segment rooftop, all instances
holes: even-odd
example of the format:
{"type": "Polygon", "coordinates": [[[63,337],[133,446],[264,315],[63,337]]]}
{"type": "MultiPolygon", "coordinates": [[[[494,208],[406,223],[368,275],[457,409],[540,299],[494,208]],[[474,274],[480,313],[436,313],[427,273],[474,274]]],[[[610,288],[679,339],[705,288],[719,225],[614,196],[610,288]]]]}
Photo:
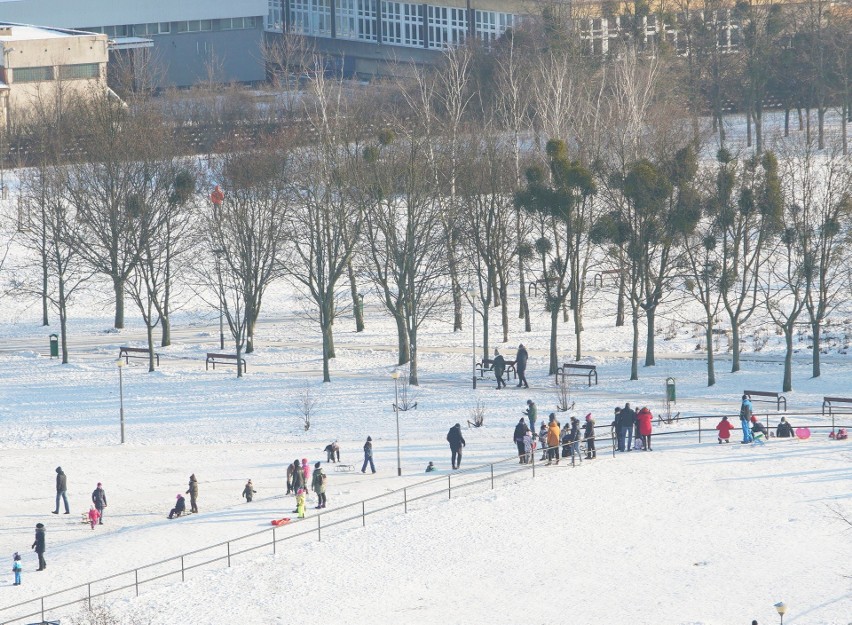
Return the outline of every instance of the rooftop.
{"type": "Polygon", "coordinates": [[[38,40],[67,37],[71,36],[92,35],[83,31],[59,28],[45,27],[4,22],[0,22],[0,43],[29,40],[38,40]]]}

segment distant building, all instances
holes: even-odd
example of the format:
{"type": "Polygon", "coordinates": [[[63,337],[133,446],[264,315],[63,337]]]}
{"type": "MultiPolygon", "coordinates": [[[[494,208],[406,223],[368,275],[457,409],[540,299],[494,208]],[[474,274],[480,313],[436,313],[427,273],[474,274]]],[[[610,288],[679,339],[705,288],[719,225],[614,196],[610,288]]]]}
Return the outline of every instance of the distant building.
{"type": "Polygon", "coordinates": [[[105,34],[110,41],[110,50],[114,59],[124,55],[128,57],[136,50],[133,60],[138,66],[143,62],[152,64],[155,87],[190,86],[202,81],[231,82],[253,82],[265,80],[266,75],[262,49],[265,17],[269,10],[269,0],[15,0],[11,2],[0,0],[0,21],[4,21],[83,30],[105,34]]]}
{"type": "Polygon", "coordinates": [[[10,128],[18,117],[39,98],[48,101],[53,98],[60,84],[67,91],[82,93],[101,91],[107,88],[106,69],[108,58],[107,39],[105,35],[65,29],[38,27],[5,23],[0,23],[0,81],[0,116],[4,128],[10,128]]]}

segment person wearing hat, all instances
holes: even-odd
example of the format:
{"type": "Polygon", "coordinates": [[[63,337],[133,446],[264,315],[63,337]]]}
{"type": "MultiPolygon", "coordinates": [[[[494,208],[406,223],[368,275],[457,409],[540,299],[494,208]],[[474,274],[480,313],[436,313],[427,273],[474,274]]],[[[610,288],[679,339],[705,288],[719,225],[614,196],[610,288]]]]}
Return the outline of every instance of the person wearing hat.
{"type": "Polygon", "coordinates": [[[582,463],[582,457],[580,454],[580,441],[581,437],[580,430],[580,423],[576,413],[572,413],[570,418],[571,428],[568,438],[571,446],[570,451],[573,464],[573,459],[575,452],[582,463]]]}
{"type": "Polygon", "coordinates": [[[197,503],[198,493],[198,483],[195,475],[192,473],[189,479],[188,489],[185,493],[190,495],[191,513],[198,513],[197,503]]]}
{"type": "Polygon", "coordinates": [[[429,461],[425,470],[426,473],[433,472],[435,471],[435,467],[433,461],[429,461]]]}
{"type": "Polygon", "coordinates": [[[288,473],[288,495],[291,491],[295,494],[305,486],[304,481],[304,474],[302,470],[300,461],[297,458],[288,468],[287,475],[288,473]]]}
{"type": "Polygon", "coordinates": [[[503,379],[503,373],[505,372],[506,366],[504,357],[500,354],[498,349],[495,347],[492,368],[496,377],[497,383],[497,390],[499,390],[506,387],[506,383],[503,379]]]}
{"type": "Polygon", "coordinates": [[[373,462],[373,455],[372,438],[368,436],[365,443],[363,447],[364,453],[364,461],[361,472],[365,474],[368,463],[373,474],[377,473],[373,462]]]}
{"type": "Polygon", "coordinates": [[[321,467],[321,462],[315,462],[312,482],[313,491],[318,495],[318,504],[315,509],[321,509],[325,508],[327,502],[325,488],[326,480],[326,476],[321,467]]]}
{"type": "Polygon", "coordinates": [[[523,344],[519,344],[516,356],[516,369],[518,377],[518,382],[517,387],[529,388],[529,386],[525,374],[528,358],[528,352],[523,344]]]}
{"type": "Polygon", "coordinates": [[[458,469],[462,458],[462,448],[467,444],[461,432],[461,427],[459,423],[456,423],[448,432],[446,439],[450,445],[452,469],[458,469]]]}
{"type": "Polygon", "coordinates": [[[46,563],[44,555],[46,548],[45,526],[41,523],[37,523],[35,531],[35,540],[32,547],[36,552],[38,556],[39,566],[38,571],[46,570],[46,563]]]}
{"type": "Polygon", "coordinates": [[[786,419],[785,417],[781,417],[781,420],[779,424],[776,429],[776,438],[792,438],[794,435],[793,429],[790,423],[786,419]]]}
{"type": "Polygon", "coordinates": [[[523,416],[519,421],[514,430],[513,439],[517,447],[519,459],[519,463],[522,464],[526,463],[526,454],[524,444],[524,435],[529,432],[523,416]]]}
{"type": "Polygon", "coordinates": [[[717,439],[719,444],[726,443],[730,443],[730,433],[733,428],[734,430],[734,425],[728,420],[727,416],[723,416],[721,421],[717,424],[716,428],[719,433],[717,439]]]}
{"type": "Polygon", "coordinates": [[[252,503],[253,496],[256,492],[254,489],[251,479],[248,479],[243,491],[242,496],[245,498],[247,503],[252,503]]]}
{"type": "Polygon", "coordinates": [[[186,508],[186,503],[185,499],[182,494],[176,494],[176,504],[171,510],[168,516],[169,519],[178,518],[185,512],[186,508]]]}
{"type": "Polygon", "coordinates": [[[753,443],[761,445],[765,444],[765,441],[768,436],[768,433],[763,424],[757,420],[756,416],[752,416],[750,420],[751,421],[752,437],[753,443]]]}
{"type": "Polygon", "coordinates": [[[529,423],[529,428],[531,432],[535,432],[535,425],[537,418],[537,408],[535,403],[531,399],[527,399],[527,404],[528,408],[523,413],[528,417],[529,423]]]}
{"type": "Polygon", "coordinates": [[[102,486],[102,483],[98,482],[96,488],[92,493],[92,501],[99,514],[99,519],[98,524],[103,524],[103,516],[105,507],[107,507],[107,501],[105,492],[102,486]]]}
{"type": "Polygon", "coordinates": [[[22,570],[21,557],[19,553],[15,552],[13,556],[13,565],[14,581],[13,585],[21,585],[21,574],[22,570]]]}
{"type": "Polygon", "coordinates": [[[595,423],[592,417],[592,413],[588,413],[585,417],[584,434],[584,438],[586,441],[587,454],[586,459],[596,459],[595,438],[595,423]]]}
{"type": "Polygon", "coordinates": [[[56,478],[56,504],[53,514],[59,514],[60,502],[60,498],[64,502],[65,514],[70,514],[69,504],[67,497],[67,478],[61,467],[57,467],[55,470],[57,475],[56,478]]]}
{"type": "Polygon", "coordinates": [[[749,421],[752,415],[752,405],[747,395],[743,394],[742,397],[742,401],[739,415],[743,436],[742,444],[751,443],[753,438],[749,425],[749,421]]]}

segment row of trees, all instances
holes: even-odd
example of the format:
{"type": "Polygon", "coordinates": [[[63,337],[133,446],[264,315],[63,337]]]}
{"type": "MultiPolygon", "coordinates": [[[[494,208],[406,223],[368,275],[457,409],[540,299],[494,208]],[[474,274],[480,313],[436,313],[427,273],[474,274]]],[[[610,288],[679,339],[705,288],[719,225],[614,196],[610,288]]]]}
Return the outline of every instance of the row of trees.
{"type": "Polygon", "coordinates": [[[659,79],[666,59],[643,56],[629,46],[606,63],[584,57],[558,37],[543,49],[509,38],[487,57],[468,47],[449,51],[437,68],[412,70],[411,79],[362,89],[318,71],[301,99],[303,132],[283,131],[232,143],[224,154],[199,161],[174,152],[174,125],[156,99],[133,100],[130,106],[103,95],[76,101],[59,95],[33,108],[29,134],[40,142],[41,163],[22,172],[22,200],[30,215],[20,239],[34,252],[31,271],[20,271],[15,287],[41,294],[46,325],[51,303],[60,317],[63,362],[67,362],[67,303],[96,275],[110,282],[115,303],[115,327],[124,327],[124,297],[129,294],[146,325],[152,355],[156,327],[161,327],[160,345],[169,345],[173,309],[197,298],[224,312],[238,354],[255,350],[254,330],[269,285],[287,279],[302,295],[305,313],[322,332],[323,380],[329,381],[336,319],[354,307],[358,331],[364,328],[358,293],[370,287],[397,326],[398,364],[409,364],[410,383],[418,384],[418,334],[428,319],[446,319],[459,331],[468,302],[484,320],[483,356],[490,354],[491,314],[499,314],[503,342],[508,340],[515,314],[531,331],[531,307],[543,306],[550,316],[550,373],[559,365],[561,323],[571,322],[575,360],[583,356],[584,308],[597,293],[591,274],[613,276],[617,325],[632,325],[631,379],[638,379],[642,322],[646,325],[644,365],[654,366],[658,311],[692,297],[700,306],[707,335],[708,385],[715,382],[712,327],[724,314],[732,330],[733,371],[739,370],[740,328],[759,310],[764,310],[788,341],[784,388],[790,388],[793,337],[804,316],[813,333],[813,375],[820,375],[820,328],[850,286],[846,269],[852,190],[851,167],[840,146],[822,149],[806,135],[779,142],[776,151],[709,149],[712,127],[698,127],[682,90],[659,79]],[[81,152],[69,159],[67,146],[74,136],[81,152]],[[224,194],[213,203],[207,196],[216,183],[224,194]],[[510,307],[511,293],[518,293],[517,312],[510,307]]]}

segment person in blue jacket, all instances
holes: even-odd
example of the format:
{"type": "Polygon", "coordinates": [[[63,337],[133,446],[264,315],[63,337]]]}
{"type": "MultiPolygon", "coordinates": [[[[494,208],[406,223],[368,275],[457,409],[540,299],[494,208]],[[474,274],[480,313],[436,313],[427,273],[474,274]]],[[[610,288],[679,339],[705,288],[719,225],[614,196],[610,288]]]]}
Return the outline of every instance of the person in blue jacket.
{"type": "Polygon", "coordinates": [[[21,570],[22,572],[21,556],[16,552],[13,557],[13,565],[14,581],[13,585],[21,585],[21,570]]]}
{"type": "Polygon", "coordinates": [[[753,438],[750,426],[750,421],[752,414],[752,405],[747,395],[743,394],[739,417],[740,417],[743,435],[743,439],[741,442],[744,444],[753,442],[753,438]]]}

